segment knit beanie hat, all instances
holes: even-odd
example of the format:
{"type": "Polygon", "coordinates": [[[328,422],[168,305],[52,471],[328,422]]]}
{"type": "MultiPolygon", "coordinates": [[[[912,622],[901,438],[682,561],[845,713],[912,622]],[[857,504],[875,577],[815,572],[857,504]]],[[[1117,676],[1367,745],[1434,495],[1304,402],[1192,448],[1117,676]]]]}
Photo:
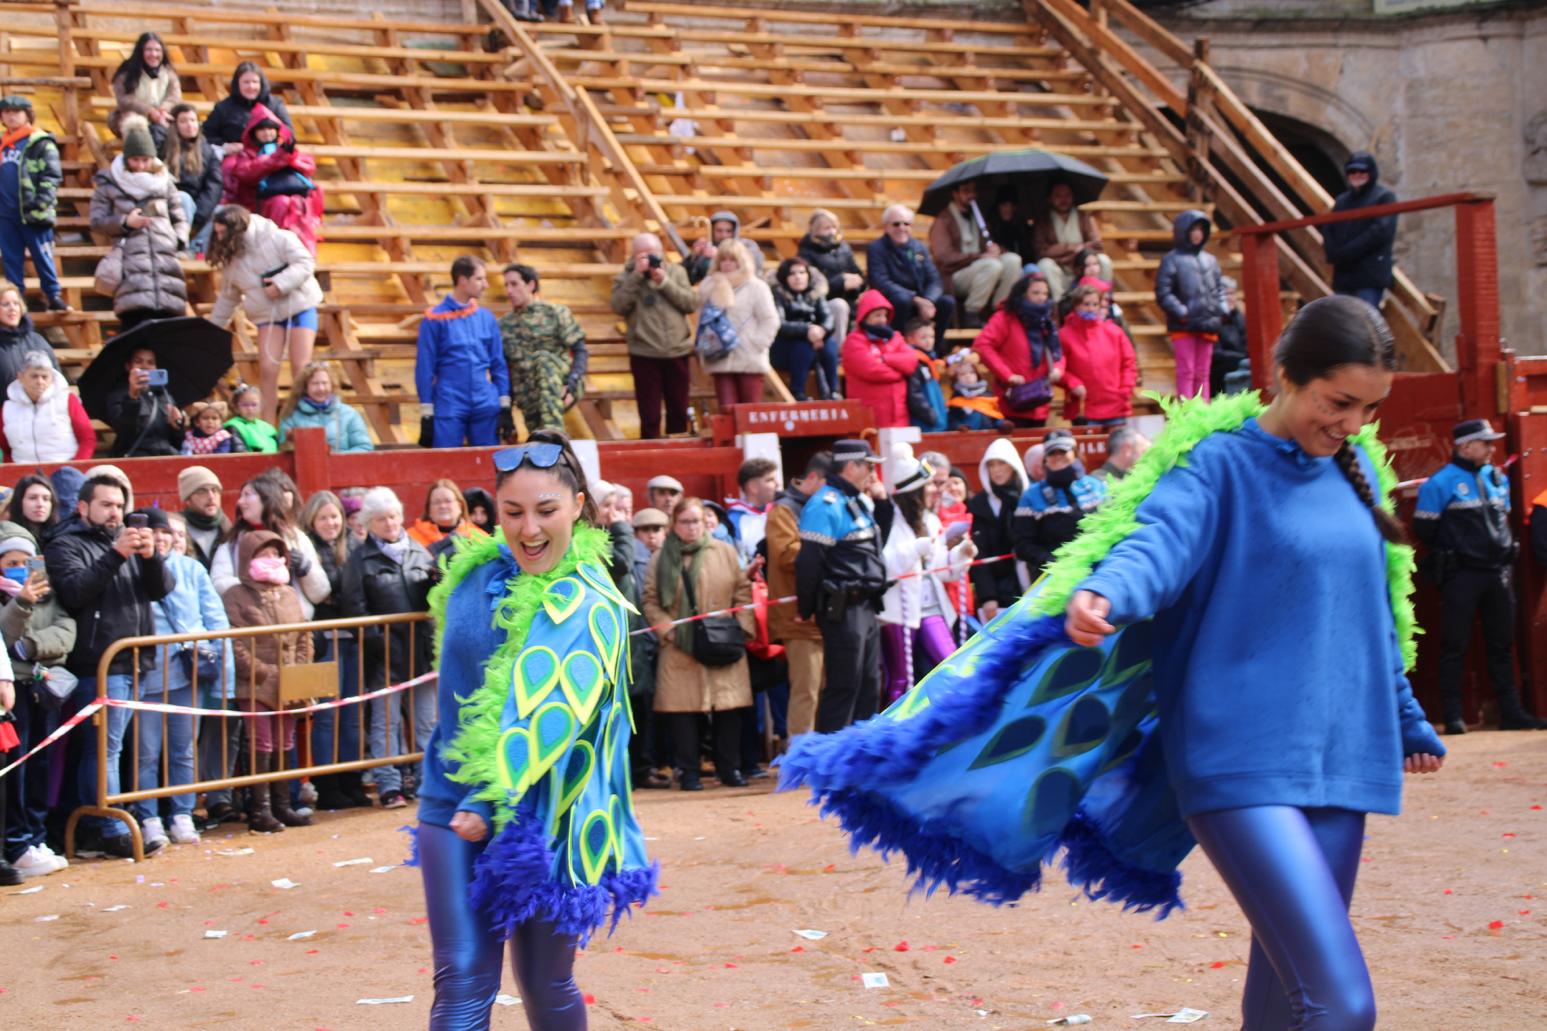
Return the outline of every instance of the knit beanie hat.
{"type": "Polygon", "coordinates": [[[154,158],[156,154],[154,142],[148,129],[139,126],[135,126],[128,129],[125,135],[123,153],[125,158],[145,157],[154,158]]]}

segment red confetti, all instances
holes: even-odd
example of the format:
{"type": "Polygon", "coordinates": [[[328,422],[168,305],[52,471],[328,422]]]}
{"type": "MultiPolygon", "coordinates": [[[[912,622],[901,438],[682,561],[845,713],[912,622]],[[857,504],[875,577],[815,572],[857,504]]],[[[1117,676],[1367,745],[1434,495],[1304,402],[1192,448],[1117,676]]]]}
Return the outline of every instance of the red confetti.
{"type": "Polygon", "coordinates": [[[927,945],[923,947],[924,951],[929,952],[938,951],[938,946],[932,945],[927,945]]]}
{"type": "Polygon", "coordinates": [[[351,911],[342,911],[342,916],[351,917],[355,914],[351,911]]]}
{"type": "Polygon", "coordinates": [[[268,925],[269,921],[266,919],[260,919],[256,922],[261,926],[268,925]]]}
{"type": "Polygon", "coordinates": [[[138,1022],[142,1019],[141,1016],[131,1014],[126,1017],[126,1022],[138,1022]]]}
{"type": "Polygon", "coordinates": [[[824,868],[824,872],[829,873],[835,872],[836,868],[835,864],[829,864],[824,868]]]}
{"type": "Polygon", "coordinates": [[[1543,811],[1543,806],[1539,804],[1534,804],[1528,808],[1532,811],[1543,811]]]}
{"type": "Polygon", "coordinates": [[[1493,920],[1488,925],[1488,930],[1501,930],[1505,925],[1502,920],[1493,920]]]}
{"type": "Polygon", "coordinates": [[[373,913],[377,915],[385,914],[388,910],[384,907],[377,906],[373,908],[373,913]]]}
{"type": "Polygon", "coordinates": [[[803,946],[797,945],[791,949],[791,952],[799,953],[805,951],[803,946]]]}
{"type": "Polygon", "coordinates": [[[110,960],[117,960],[119,959],[118,955],[114,954],[110,954],[108,958],[110,960]]]}
{"type": "Polygon", "coordinates": [[[320,950],[313,948],[315,949],[306,950],[306,954],[311,955],[318,954],[320,950]]]}
{"type": "Polygon", "coordinates": [[[1518,911],[1518,915],[1525,916],[1531,914],[1532,910],[1528,909],[1523,909],[1518,911]]]}
{"type": "Polygon", "coordinates": [[[911,950],[908,942],[905,939],[894,946],[894,951],[901,952],[907,952],[911,950]]]}
{"type": "Polygon", "coordinates": [[[1215,961],[1210,964],[1210,969],[1220,969],[1224,968],[1227,964],[1222,961],[1215,961]]]}
{"type": "Polygon", "coordinates": [[[1494,768],[1503,768],[1507,766],[1507,762],[1503,761],[1494,761],[1492,764],[1494,768]]]}
{"type": "Polygon", "coordinates": [[[422,967],[418,969],[418,974],[424,974],[429,973],[429,967],[422,967]]]}
{"type": "Polygon", "coordinates": [[[1514,839],[1517,835],[1513,832],[1504,832],[1501,836],[1505,839],[1514,839]]]}
{"type": "Polygon", "coordinates": [[[590,993],[584,993],[583,998],[585,1005],[596,1005],[596,997],[590,993]]]}
{"type": "Polygon", "coordinates": [[[163,901],[157,903],[157,909],[169,909],[169,902],[163,901]]]}
{"type": "Polygon", "coordinates": [[[1447,888],[1443,890],[1443,894],[1448,895],[1454,895],[1453,889],[1447,888]]]}
{"type": "Polygon", "coordinates": [[[190,987],[190,992],[201,992],[205,991],[205,987],[200,985],[195,985],[190,987]]]}
{"type": "Polygon", "coordinates": [[[346,929],[352,926],[348,923],[340,923],[336,925],[336,929],[346,929]]]}
{"type": "Polygon", "coordinates": [[[954,964],[957,962],[957,958],[951,955],[947,955],[943,961],[946,964],[954,964]]]}
{"type": "Polygon", "coordinates": [[[865,947],[862,951],[867,954],[876,951],[876,947],[865,947]]]}
{"type": "Polygon", "coordinates": [[[728,962],[724,964],[724,968],[729,969],[736,969],[738,964],[728,962]]]}
{"type": "Polygon", "coordinates": [[[1140,943],[1135,943],[1131,945],[1131,949],[1142,949],[1144,946],[1140,943]]]}
{"type": "Polygon", "coordinates": [[[257,966],[263,965],[263,961],[259,959],[255,959],[251,961],[251,965],[257,966]]]}
{"type": "Polygon", "coordinates": [[[408,922],[412,925],[421,925],[428,922],[427,916],[422,916],[420,917],[411,918],[408,922]]]}

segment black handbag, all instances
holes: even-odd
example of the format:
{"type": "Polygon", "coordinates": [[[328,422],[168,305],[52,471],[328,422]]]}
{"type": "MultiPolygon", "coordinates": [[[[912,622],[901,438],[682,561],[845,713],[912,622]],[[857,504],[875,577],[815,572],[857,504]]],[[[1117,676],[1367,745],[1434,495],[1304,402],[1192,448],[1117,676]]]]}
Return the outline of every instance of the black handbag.
{"type": "Polygon", "coordinates": [[[1005,401],[1012,410],[1020,411],[1036,409],[1051,403],[1053,399],[1052,391],[1047,379],[1039,377],[1020,384],[1011,386],[1005,395],[1005,401]]]}
{"type": "MultiPolygon", "coordinates": [[[[722,614],[697,619],[678,628],[679,632],[685,629],[690,631],[690,641],[687,650],[697,662],[707,667],[722,667],[733,665],[745,655],[747,635],[734,615],[722,614]]],[[[682,573],[683,584],[691,608],[696,614],[698,606],[688,571],[684,566],[682,573]]]]}

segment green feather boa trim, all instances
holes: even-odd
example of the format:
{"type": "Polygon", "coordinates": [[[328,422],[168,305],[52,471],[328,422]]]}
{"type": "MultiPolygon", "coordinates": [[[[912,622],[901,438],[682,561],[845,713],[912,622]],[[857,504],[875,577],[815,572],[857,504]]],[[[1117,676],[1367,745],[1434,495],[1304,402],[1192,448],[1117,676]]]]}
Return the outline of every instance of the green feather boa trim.
{"type": "MultiPolygon", "coordinates": [[[[1072,594],[1114,546],[1139,529],[1137,510],[1166,472],[1186,464],[1188,453],[1210,435],[1238,430],[1248,419],[1260,415],[1266,408],[1256,391],[1209,400],[1191,399],[1186,401],[1155,396],[1165,412],[1167,425],[1149,450],[1124,479],[1110,485],[1109,497],[1099,509],[1082,520],[1079,536],[1059,548],[1041,580],[1041,591],[1032,602],[1034,611],[1047,615],[1063,613],[1072,594]]],[[[1422,632],[1417,625],[1412,596],[1415,564],[1413,548],[1387,543],[1385,549],[1391,608],[1406,669],[1412,669],[1416,660],[1416,635],[1422,632]]],[[[1380,505],[1388,512],[1393,511],[1391,496],[1397,481],[1386,450],[1377,437],[1378,425],[1371,423],[1351,439],[1364,450],[1377,470],[1380,505]]]]}
{"type": "MultiPolygon", "coordinates": [[[[466,697],[459,696],[460,712],[457,730],[442,751],[448,763],[448,780],[480,787],[474,798],[493,804],[497,833],[513,815],[504,790],[499,786],[497,753],[503,709],[509,695],[513,669],[548,586],[560,578],[573,574],[581,563],[591,563],[605,570],[610,552],[609,534],[587,524],[576,524],[569,549],[552,569],[542,574],[520,574],[492,614],[492,624],[505,630],[505,640],[487,660],[482,684],[466,697]]],[[[479,539],[459,538],[443,579],[430,593],[429,602],[436,628],[435,646],[438,663],[443,641],[446,609],[450,595],[474,569],[498,557],[504,533],[496,532],[493,536],[479,539]]]]}

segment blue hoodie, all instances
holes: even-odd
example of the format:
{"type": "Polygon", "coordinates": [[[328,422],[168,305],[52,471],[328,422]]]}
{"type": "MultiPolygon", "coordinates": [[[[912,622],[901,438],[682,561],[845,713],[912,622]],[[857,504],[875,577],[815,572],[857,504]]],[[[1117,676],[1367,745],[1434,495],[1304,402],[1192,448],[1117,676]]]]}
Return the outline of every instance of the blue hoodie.
{"type": "MultiPolygon", "coordinates": [[[[1416,701],[1404,672],[1389,599],[1385,548],[1369,512],[1331,458],[1311,458],[1292,441],[1272,436],[1250,418],[1237,432],[1215,434],[1190,453],[1186,463],[1165,474],[1137,511],[1138,530],[1115,547],[1081,586],[1111,600],[1110,621],[1121,626],[1154,615],[1154,667],[1165,761],[1183,815],[1255,805],[1288,805],[1395,814],[1400,808],[1404,755],[1446,753],[1416,701]]],[[[1374,466],[1359,453],[1367,481],[1377,483],[1374,466]]]]}

